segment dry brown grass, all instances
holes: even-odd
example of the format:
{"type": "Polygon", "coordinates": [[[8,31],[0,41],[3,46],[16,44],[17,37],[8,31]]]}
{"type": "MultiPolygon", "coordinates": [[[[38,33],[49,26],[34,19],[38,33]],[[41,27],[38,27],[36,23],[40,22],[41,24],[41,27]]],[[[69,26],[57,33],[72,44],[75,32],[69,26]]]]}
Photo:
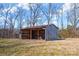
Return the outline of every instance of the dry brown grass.
{"type": "Polygon", "coordinates": [[[75,39],[69,38],[68,39],[62,40],[47,41],[43,40],[28,40],[14,39],[15,40],[11,39],[13,40],[7,39],[1,39],[0,42],[0,55],[18,55],[23,56],[21,55],[32,56],[51,56],[58,55],[56,56],[65,55],[79,55],[79,38],[73,38],[75,39]]]}

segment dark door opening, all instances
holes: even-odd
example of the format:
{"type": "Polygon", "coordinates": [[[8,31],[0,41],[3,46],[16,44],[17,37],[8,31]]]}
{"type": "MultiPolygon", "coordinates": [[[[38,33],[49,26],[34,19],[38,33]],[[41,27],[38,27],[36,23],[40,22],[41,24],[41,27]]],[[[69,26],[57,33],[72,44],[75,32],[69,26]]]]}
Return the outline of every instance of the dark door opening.
{"type": "Polygon", "coordinates": [[[40,30],[39,32],[39,36],[41,39],[45,39],[45,30],[40,30]]]}
{"type": "Polygon", "coordinates": [[[36,30],[32,30],[32,39],[38,39],[37,31],[36,30]]]}
{"type": "Polygon", "coordinates": [[[32,30],[32,39],[45,39],[45,30],[41,29],[42,30],[32,30]]]}

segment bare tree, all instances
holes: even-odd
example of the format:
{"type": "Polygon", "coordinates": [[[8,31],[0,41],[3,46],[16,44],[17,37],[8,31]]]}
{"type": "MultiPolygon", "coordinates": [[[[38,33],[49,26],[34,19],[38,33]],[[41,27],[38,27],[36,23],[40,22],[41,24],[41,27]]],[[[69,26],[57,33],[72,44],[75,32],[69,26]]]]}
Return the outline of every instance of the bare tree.
{"type": "Polygon", "coordinates": [[[76,33],[76,28],[79,22],[78,16],[79,18],[78,9],[77,11],[78,8],[76,3],[72,3],[74,4],[71,4],[71,8],[69,14],[69,22],[72,26],[72,28],[75,35],[76,33]]]}
{"type": "Polygon", "coordinates": [[[12,7],[11,7],[5,11],[5,16],[4,25],[4,29],[6,29],[6,25],[8,24],[8,15],[12,7]]]}
{"type": "Polygon", "coordinates": [[[44,15],[46,16],[48,24],[49,26],[53,13],[52,4],[50,2],[48,5],[48,10],[46,11],[41,8],[40,8],[44,15]]]}
{"type": "Polygon", "coordinates": [[[42,4],[29,4],[30,12],[30,26],[35,26],[36,22],[37,24],[38,19],[40,16],[40,9],[39,9],[41,5],[42,4]]]}
{"type": "Polygon", "coordinates": [[[4,12],[3,10],[3,15],[1,15],[5,18],[4,21],[4,26],[3,24],[4,28],[3,27],[4,30],[2,36],[7,37],[7,34],[9,37],[8,33],[9,35],[9,32],[6,33],[6,28],[7,30],[9,26],[6,26],[9,24],[8,19],[8,15],[12,7],[10,6],[12,5],[7,4],[5,5],[9,8],[5,9],[5,6],[3,4],[4,9],[3,7],[4,12]]]}
{"type": "Polygon", "coordinates": [[[4,4],[3,7],[5,8],[1,10],[3,11],[2,16],[6,19],[2,19],[4,20],[4,26],[3,24],[4,28],[3,29],[4,31],[2,35],[2,36],[7,37],[13,37],[14,39],[14,30],[16,29],[14,29],[17,16],[19,16],[17,14],[14,16],[12,15],[16,13],[11,13],[11,9],[14,7],[9,4],[6,4],[7,8],[6,9],[4,4]],[[11,32],[11,33],[10,34],[10,32],[11,32]]]}
{"type": "Polygon", "coordinates": [[[60,22],[61,26],[62,31],[64,29],[63,18],[63,11],[64,13],[63,8],[62,6],[60,9],[60,11],[61,23],[60,22]]]}
{"type": "Polygon", "coordinates": [[[74,34],[74,37],[78,36],[77,35],[77,30],[76,30],[79,23],[79,4],[77,3],[71,3],[70,8],[67,12],[67,24],[69,29],[69,25],[72,30],[71,32],[74,34]]]}
{"type": "MultiPolygon", "coordinates": [[[[52,4],[50,3],[49,2],[48,7],[47,11],[46,11],[41,8],[40,8],[43,13],[46,17],[47,18],[48,26],[50,25],[50,22],[54,13],[52,8],[52,4]]],[[[47,30],[48,34],[48,40],[49,38],[49,30],[47,30]]],[[[47,39],[46,38],[46,40],[47,40],[47,39]]]]}
{"type": "Polygon", "coordinates": [[[21,38],[21,31],[20,31],[22,28],[24,24],[25,20],[24,18],[25,14],[24,9],[22,7],[18,7],[17,15],[18,13],[17,18],[17,20],[19,32],[19,38],[21,38]]]}
{"type": "Polygon", "coordinates": [[[17,20],[18,14],[16,12],[14,15],[14,13],[10,14],[9,14],[8,18],[8,22],[10,31],[12,31],[12,37],[15,38],[15,24],[17,20]],[[13,14],[14,16],[11,15],[13,14]]]}

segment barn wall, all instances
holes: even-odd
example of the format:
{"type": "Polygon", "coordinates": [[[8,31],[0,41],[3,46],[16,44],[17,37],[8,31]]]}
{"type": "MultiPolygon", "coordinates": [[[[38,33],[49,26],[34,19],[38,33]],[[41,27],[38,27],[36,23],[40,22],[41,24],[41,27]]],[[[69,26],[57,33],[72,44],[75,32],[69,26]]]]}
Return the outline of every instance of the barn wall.
{"type": "Polygon", "coordinates": [[[58,39],[58,29],[53,25],[49,25],[51,26],[47,26],[45,32],[45,39],[51,40],[58,39]]]}
{"type": "Polygon", "coordinates": [[[35,28],[33,29],[22,29],[21,32],[22,35],[21,36],[22,39],[45,39],[45,30],[41,28],[35,28]],[[30,32],[31,30],[31,34],[30,32]]]}

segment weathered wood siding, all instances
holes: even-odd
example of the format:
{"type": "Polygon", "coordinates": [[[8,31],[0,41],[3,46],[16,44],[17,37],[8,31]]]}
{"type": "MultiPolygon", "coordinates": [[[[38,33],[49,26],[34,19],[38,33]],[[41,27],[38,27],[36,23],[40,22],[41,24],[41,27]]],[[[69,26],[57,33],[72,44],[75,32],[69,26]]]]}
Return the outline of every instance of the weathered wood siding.
{"type": "Polygon", "coordinates": [[[22,39],[41,39],[39,38],[44,39],[45,39],[45,30],[41,28],[37,28],[33,29],[22,29],[21,32],[22,35],[21,36],[22,39]]]}

